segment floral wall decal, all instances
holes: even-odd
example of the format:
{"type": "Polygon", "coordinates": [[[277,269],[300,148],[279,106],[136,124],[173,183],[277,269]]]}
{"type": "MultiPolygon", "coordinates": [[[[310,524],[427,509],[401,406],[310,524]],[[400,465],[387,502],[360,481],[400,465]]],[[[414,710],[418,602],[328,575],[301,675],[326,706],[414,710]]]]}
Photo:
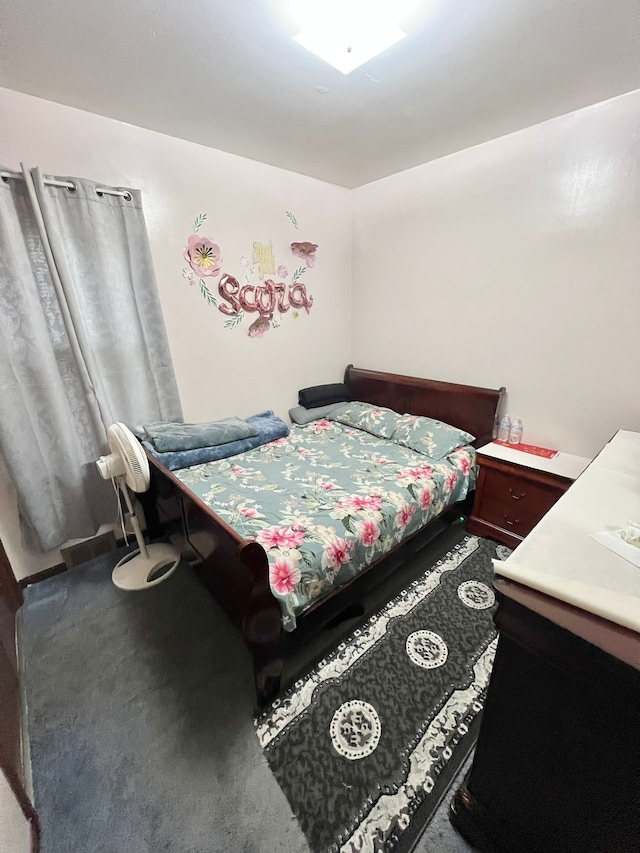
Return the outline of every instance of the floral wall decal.
{"type": "Polygon", "coordinates": [[[190,284],[194,284],[198,281],[201,294],[208,304],[215,307],[217,304],[217,300],[204,281],[204,276],[210,277],[219,275],[222,256],[219,246],[208,238],[203,238],[197,233],[207,219],[207,214],[203,212],[197,215],[194,221],[193,228],[194,233],[188,239],[187,246],[184,251],[183,256],[189,265],[183,271],[183,277],[188,280],[190,284]]]}
{"type": "Polygon", "coordinates": [[[275,259],[273,253],[273,248],[271,240],[268,244],[263,244],[254,242],[253,247],[253,262],[259,266],[259,276],[262,280],[265,275],[275,274],[275,259]]]}
{"type": "Polygon", "coordinates": [[[222,255],[219,246],[208,238],[193,234],[188,239],[188,244],[184,253],[184,257],[193,271],[198,277],[215,276],[219,276],[222,259],[222,255]]]}
{"type": "Polygon", "coordinates": [[[291,248],[293,255],[304,260],[306,264],[309,268],[314,266],[315,260],[315,253],[319,245],[308,242],[291,242],[291,248]]]}
{"type": "Polygon", "coordinates": [[[297,219],[294,214],[290,211],[286,211],[286,215],[289,219],[293,225],[296,230],[297,230],[299,226],[298,223],[297,219]]]}
{"type": "Polygon", "coordinates": [[[248,333],[249,337],[262,337],[270,327],[270,321],[265,317],[261,316],[249,326],[248,333]]]}
{"type": "MultiPolygon", "coordinates": [[[[250,338],[261,338],[271,329],[278,329],[289,312],[294,319],[299,318],[301,309],[309,313],[314,300],[302,278],[314,264],[317,244],[303,242],[290,244],[292,253],[304,261],[292,274],[290,284],[284,282],[289,274],[286,264],[276,265],[272,240],[267,244],[254,242],[252,260],[244,255],[239,259],[242,270],[242,283],[233,275],[222,271],[223,256],[219,245],[211,239],[198,233],[209,217],[204,212],[197,215],[183,255],[188,265],[183,271],[183,276],[191,284],[199,283],[200,293],[210,307],[217,308],[224,316],[224,328],[233,329],[239,326],[247,314],[258,314],[257,318],[250,322],[247,333],[250,338]],[[219,277],[219,281],[212,287],[213,280],[219,277]]],[[[287,210],[287,215],[297,229],[297,219],[287,210]]]]}

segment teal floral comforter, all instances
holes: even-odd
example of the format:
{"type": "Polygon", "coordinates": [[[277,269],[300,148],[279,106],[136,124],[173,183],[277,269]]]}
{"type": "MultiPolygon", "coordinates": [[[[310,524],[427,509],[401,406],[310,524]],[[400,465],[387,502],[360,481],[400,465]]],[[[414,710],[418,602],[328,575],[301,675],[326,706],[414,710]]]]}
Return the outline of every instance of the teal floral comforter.
{"type": "Polygon", "coordinates": [[[407,538],[451,504],[464,498],[475,476],[475,450],[469,446],[461,447],[437,462],[413,450],[340,423],[322,419],[303,426],[293,426],[290,435],[240,455],[175,471],[175,475],[243,537],[257,540],[268,553],[271,589],[281,603],[284,629],[294,630],[297,616],[313,602],[345,582],[407,538]]]}

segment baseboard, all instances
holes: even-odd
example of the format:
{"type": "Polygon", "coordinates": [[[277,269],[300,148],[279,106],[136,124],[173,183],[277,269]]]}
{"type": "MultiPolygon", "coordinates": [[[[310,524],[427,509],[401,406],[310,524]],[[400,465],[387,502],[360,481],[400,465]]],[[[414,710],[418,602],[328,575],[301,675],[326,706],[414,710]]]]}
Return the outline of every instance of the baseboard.
{"type": "Polygon", "coordinates": [[[19,580],[18,583],[21,589],[25,589],[29,585],[43,581],[49,578],[66,571],[67,567],[65,563],[60,563],[53,566],[27,576],[19,580]]]}
{"type": "MultiPolygon", "coordinates": [[[[48,579],[54,576],[76,567],[75,565],[68,564],[63,562],[47,568],[19,580],[18,583],[21,589],[25,589],[28,586],[48,579]]],[[[115,540],[115,550],[125,546],[124,538],[115,540]]],[[[104,552],[102,553],[110,553],[112,549],[104,552]]],[[[97,554],[94,556],[101,556],[101,554],[97,554]]]]}

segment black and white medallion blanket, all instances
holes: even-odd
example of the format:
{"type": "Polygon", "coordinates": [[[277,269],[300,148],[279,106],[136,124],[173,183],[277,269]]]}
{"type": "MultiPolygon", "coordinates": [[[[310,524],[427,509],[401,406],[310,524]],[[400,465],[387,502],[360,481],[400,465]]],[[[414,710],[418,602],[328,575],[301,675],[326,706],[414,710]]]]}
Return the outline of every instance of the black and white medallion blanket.
{"type": "MultiPolygon", "coordinates": [[[[315,853],[406,850],[427,821],[474,744],[497,643],[493,620],[495,597],[491,584],[496,545],[491,541],[468,536],[370,620],[256,719],[256,730],[267,759],[315,853]]],[[[506,548],[498,556],[507,557],[506,548]]]]}

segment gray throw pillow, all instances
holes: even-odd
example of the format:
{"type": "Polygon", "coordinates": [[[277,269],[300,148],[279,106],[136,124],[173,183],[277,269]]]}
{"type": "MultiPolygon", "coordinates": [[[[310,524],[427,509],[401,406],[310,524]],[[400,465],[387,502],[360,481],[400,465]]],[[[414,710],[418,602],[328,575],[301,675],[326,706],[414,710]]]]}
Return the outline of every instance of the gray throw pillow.
{"type": "Polygon", "coordinates": [[[289,415],[292,422],[300,425],[309,423],[313,421],[326,417],[331,414],[337,412],[348,404],[342,403],[334,403],[323,406],[310,408],[306,408],[302,406],[297,406],[289,410],[289,415]]]}

